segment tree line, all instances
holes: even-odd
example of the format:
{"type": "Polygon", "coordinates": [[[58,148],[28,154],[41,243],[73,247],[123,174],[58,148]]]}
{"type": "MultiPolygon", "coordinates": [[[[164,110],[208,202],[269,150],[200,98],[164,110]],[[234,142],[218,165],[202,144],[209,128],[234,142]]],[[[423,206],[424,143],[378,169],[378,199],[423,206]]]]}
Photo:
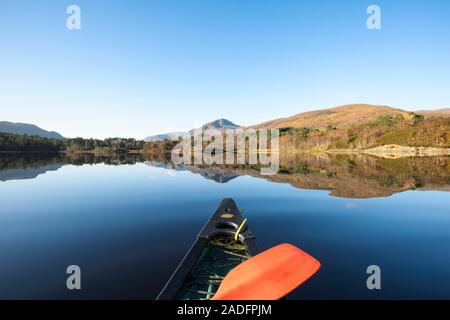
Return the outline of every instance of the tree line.
{"type": "Polygon", "coordinates": [[[88,151],[103,150],[116,152],[136,150],[140,150],[144,148],[145,142],[141,140],[137,140],[133,138],[108,138],[103,140],[97,139],[71,138],[61,140],[32,135],[21,135],[5,133],[0,133],[0,151],[9,151],[38,152],[88,151]]]}

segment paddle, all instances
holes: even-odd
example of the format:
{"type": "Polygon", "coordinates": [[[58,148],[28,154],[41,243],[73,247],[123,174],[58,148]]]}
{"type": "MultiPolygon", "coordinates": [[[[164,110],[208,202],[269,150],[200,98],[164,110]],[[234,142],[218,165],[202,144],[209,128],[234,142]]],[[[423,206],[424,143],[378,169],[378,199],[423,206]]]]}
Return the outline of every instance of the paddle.
{"type": "Polygon", "coordinates": [[[253,257],[240,264],[229,272],[222,282],[216,294],[214,295],[213,300],[275,300],[280,299],[299,286],[312,276],[320,267],[320,262],[308,254],[293,245],[287,244],[280,244],[253,257]]]}

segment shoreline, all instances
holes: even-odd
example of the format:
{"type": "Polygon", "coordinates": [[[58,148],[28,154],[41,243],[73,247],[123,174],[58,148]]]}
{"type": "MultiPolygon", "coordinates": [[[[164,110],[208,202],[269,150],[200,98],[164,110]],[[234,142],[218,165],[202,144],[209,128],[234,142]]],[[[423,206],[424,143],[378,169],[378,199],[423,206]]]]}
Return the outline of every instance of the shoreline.
{"type": "MultiPolygon", "coordinates": [[[[394,145],[384,145],[378,147],[366,149],[357,148],[353,149],[294,149],[290,148],[288,149],[280,148],[279,154],[294,154],[298,153],[317,154],[321,154],[325,153],[335,155],[343,154],[344,155],[367,155],[393,159],[409,157],[422,157],[445,156],[450,156],[450,148],[421,147],[417,147],[394,145]]],[[[69,151],[0,151],[0,154],[61,154],[70,155],[83,154],[106,155],[149,155],[170,154],[170,152],[146,152],[143,150],[114,151],[110,150],[73,150],[69,151]]]]}
{"type": "Polygon", "coordinates": [[[414,147],[394,145],[386,145],[368,149],[332,149],[324,151],[331,154],[355,154],[370,155],[385,158],[395,159],[399,158],[412,157],[421,157],[444,156],[450,156],[450,148],[421,147],[414,147]]]}
{"type": "Polygon", "coordinates": [[[450,148],[421,147],[417,147],[394,145],[386,145],[367,149],[356,148],[358,149],[304,149],[300,150],[292,149],[286,149],[280,152],[281,153],[285,152],[294,154],[298,153],[321,154],[325,153],[335,155],[343,154],[344,155],[366,155],[375,156],[383,158],[396,159],[410,157],[422,157],[445,156],[450,156],[450,148]]]}

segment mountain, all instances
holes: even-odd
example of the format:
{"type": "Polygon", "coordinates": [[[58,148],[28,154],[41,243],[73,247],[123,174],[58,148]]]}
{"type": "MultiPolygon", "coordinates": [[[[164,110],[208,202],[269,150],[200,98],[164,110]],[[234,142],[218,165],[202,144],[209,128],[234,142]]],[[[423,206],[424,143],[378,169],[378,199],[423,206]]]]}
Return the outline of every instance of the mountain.
{"type": "Polygon", "coordinates": [[[0,132],[7,133],[23,135],[24,134],[31,135],[35,135],[47,138],[51,138],[61,140],[65,138],[62,135],[56,132],[52,131],[47,131],[37,126],[32,124],[20,123],[15,123],[4,121],[0,121],[0,132]]]}
{"type": "Polygon", "coordinates": [[[421,110],[414,112],[425,116],[440,116],[449,117],[450,115],[450,108],[441,108],[443,109],[429,110],[421,110]]]}
{"type": "Polygon", "coordinates": [[[324,129],[331,125],[332,127],[343,128],[348,128],[356,124],[362,124],[374,121],[382,116],[393,116],[402,115],[406,120],[412,117],[413,113],[399,109],[395,109],[387,106],[381,106],[365,104],[350,104],[327,109],[300,113],[289,117],[272,120],[252,126],[252,128],[260,129],[263,128],[289,128],[287,127],[299,128],[306,127],[311,128],[324,129]]]}
{"type": "MultiPolygon", "coordinates": [[[[205,124],[201,127],[203,130],[212,129],[217,129],[221,130],[232,129],[236,129],[240,127],[241,126],[237,125],[230,121],[226,119],[218,119],[216,120],[205,124]]],[[[188,132],[191,134],[193,133],[195,129],[191,130],[188,132]]]]}
{"type": "Polygon", "coordinates": [[[172,132],[168,133],[162,134],[157,135],[149,136],[144,139],[144,141],[149,142],[161,141],[172,138],[176,137],[177,138],[184,136],[187,133],[185,132],[172,132]]]}
{"type": "MultiPolygon", "coordinates": [[[[326,109],[301,113],[293,116],[274,120],[255,125],[249,128],[262,129],[276,128],[280,129],[280,147],[289,152],[297,150],[364,149],[377,148],[383,146],[424,147],[441,148],[450,148],[450,116],[443,116],[448,110],[440,110],[430,113],[420,114],[390,107],[365,104],[352,104],[326,109]]],[[[394,154],[394,150],[389,149],[394,154]]]]}
{"type": "MultiPolygon", "coordinates": [[[[217,120],[210,122],[207,123],[202,126],[203,131],[207,129],[217,129],[221,130],[230,129],[235,129],[240,127],[241,126],[237,125],[226,119],[217,119],[217,120]]],[[[182,137],[188,133],[185,132],[172,132],[168,133],[162,134],[157,135],[149,136],[144,139],[144,141],[149,142],[163,141],[174,137],[182,137]]],[[[189,134],[193,134],[193,133],[195,129],[193,129],[188,132],[189,134]]]]}

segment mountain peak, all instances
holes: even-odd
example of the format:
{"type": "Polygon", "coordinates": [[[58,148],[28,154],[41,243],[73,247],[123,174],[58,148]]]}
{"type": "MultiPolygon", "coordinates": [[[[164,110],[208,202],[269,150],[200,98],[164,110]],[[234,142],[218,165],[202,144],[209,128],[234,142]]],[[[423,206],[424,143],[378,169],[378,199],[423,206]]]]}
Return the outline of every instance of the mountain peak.
{"type": "Polygon", "coordinates": [[[211,123],[217,126],[221,127],[229,125],[235,126],[235,124],[228,120],[223,118],[219,118],[221,119],[217,119],[211,123]]]}
{"type": "MultiPolygon", "coordinates": [[[[240,128],[240,126],[226,119],[222,118],[209,122],[205,124],[201,127],[202,130],[213,129],[223,130],[230,129],[235,129],[240,128]]],[[[195,129],[193,129],[188,132],[192,135],[195,129]]]]}
{"type": "Polygon", "coordinates": [[[235,124],[227,119],[221,118],[208,123],[207,123],[202,126],[202,128],[207,129],[230,129],[239,128],[240,126],[235,124]]]}

